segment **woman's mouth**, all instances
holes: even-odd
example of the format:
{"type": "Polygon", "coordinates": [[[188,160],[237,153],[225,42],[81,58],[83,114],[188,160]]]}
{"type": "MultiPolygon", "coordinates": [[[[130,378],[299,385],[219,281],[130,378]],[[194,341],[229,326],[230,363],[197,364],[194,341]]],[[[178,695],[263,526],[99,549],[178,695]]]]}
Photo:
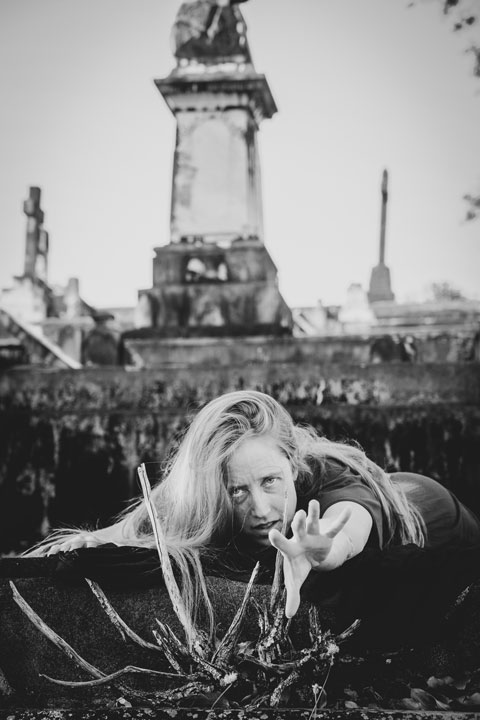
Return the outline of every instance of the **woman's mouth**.
{"type": "Polygon", "coordinates": [[[278,525],[280,521],[279,520],[276,520],[265,523],[258,524],[252,527],[252,532],[256,534],[267,534],[270,530],[278,525]]]}

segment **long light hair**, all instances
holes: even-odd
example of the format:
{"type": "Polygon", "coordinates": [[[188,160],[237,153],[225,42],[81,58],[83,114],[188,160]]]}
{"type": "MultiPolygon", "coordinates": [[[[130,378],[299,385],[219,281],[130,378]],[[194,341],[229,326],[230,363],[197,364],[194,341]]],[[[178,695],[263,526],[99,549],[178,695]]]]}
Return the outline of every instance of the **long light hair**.
{"type": "MultiPolygon", "coordinates": [[[[288,412],[270,396],[254,390],[243,390],[225,394],[211,401],[197,413],[175,451],[166,462],[162,478],[152,490],[152,499],[158,511],[171,559],[180,575],[182,592],[187,610],[194,620],[199,605],[206,609],[210,627],[213,628],[213,615],[202,568],[202,559],[220,552],[231,541],[234,531],[232,502],[227,489],[228,464],[235,450],[248,438],[264,435],[274,438],[279,449],[289,460],[294,475],[308,479],[312,459],[321,464],[333,459],[357,472],[379,500],[386,520],[387,530],[386,544],[391,542],[424,544],[425,533],[420,515],[398,487],[394,486],[387,474],[357,447],[330,441],[317,435],[312,428],[295,426],[288,412]]],[[[121,530],[122,542],[127,545],[156,547],[144,503],[140,500],[124,513],[112,527],[112,532],[121,530]]],[[[57,532],[47,540],[46,548],[59,540],[57,532]]]]}

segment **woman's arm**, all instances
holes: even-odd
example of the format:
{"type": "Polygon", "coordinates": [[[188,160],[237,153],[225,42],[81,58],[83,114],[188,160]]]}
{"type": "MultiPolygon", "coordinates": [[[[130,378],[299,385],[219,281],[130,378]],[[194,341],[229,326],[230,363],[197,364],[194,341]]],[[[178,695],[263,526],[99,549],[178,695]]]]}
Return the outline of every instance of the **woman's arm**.
{"type": "Polygon", "coordinates": [[[271,543],[282,553],[284,560],[284,573],[287,598],[285,610],[287,617],[291,617],[297,612],[300,602],[300,589],[311,570],[320,571],[329,571],[341,566],[345,561],[362,551],[368,539],[373,523],[370,513],[362,506],[357,503],[346,501],[339,502],[329,507],[321,518],[318,500],[313,500],[309,503],[307,515],[302,509],[296,512],[291,526],[293,537],[287,540],[278,530],[272,530],[269,536],[271,543]]]}
{"type": "Polygon", "coordinates": [[[366,508],[352,501],[342,501],[334,504],[325,511],[320,522],[330,520],[334,521],[345,511],[350,511],[348,519],[339,532],[333,537],[329,553],[317,565],[313,564],[312,569],[320,571],[332,570],[342,565],[345,561],[358,554],[363,550],[368,540],[373,524],[372,517],[366,508]]]}
{"type": "Polygon", "coordinates": [[[103,544],[112,543],[118,545],[126,545],[131,544],[125,536],[124,529],[125,519],[123,519],[112,525],[101,529],[89,531],[81,531],[62,536],[55,543],[55,538],[52,539],[52,543],[46,546],[46,555],[51,555],[63,552],[67,552],[78,549],[96,547],[103,544]]]}

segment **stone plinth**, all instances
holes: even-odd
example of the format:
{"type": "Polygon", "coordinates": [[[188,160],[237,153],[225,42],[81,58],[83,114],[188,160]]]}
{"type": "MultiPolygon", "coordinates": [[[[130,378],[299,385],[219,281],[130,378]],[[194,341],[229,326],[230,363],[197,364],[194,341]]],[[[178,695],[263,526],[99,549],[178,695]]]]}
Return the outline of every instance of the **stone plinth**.
{"type": "Polygon", "coordinates": [[[390,269],[385,264],[380,263],[372,269],[368,294],[369,303],[386,302],[384,301],[393,302],[395,297],[391,289],[390,269]]]}
{"type": "MultiPolygon", "coordinates": [[[[173,244],[156,249],[153,267],[153,286],[151,290],[141,292],[141,296],[150,306],[144,325],[151,328],[158,328],[163,336],[212,336],[227,335],[290,334],[292,325],[291,312],[279,292],[276,280],[277,270],[264,245],[257,240],[240,240],[225,248],[208,243],[198,242],[173,244]]],[[[134,332],[124,334],[124,341],[135,336],[134,332]]]]}

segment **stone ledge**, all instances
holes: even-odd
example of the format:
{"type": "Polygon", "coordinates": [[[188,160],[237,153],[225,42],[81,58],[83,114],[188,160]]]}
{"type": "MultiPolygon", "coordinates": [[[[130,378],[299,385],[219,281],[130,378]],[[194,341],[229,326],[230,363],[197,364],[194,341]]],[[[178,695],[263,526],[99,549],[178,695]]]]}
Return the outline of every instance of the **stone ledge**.
{"type": "Polygon", "coordinates": [[[69,709],[41,710],[22,709],[8,710],[0,710],[0,720],[415,720],[480,720],[480,713],[470,712],[418,711],[392,711],[363,709],[341,710],[319,710],[312,716],[312,709],[262,709],[249,711],[247,716],[246,710],[211,710],[207,708],[150,709],[138,708],[114,708],[110,709],[73,710],[69,709]]]}
{"type": "MultiPolygon", "coordinates": [[[[135,645],[127,645],[107,618],[83,580],[68,583],[55,578],[56,557],[35,559],[7,558],[0,563],[0,622],[0,703],[6,710],[0,712],[0,720],[34,720],[41,718],[56,720],[136,718],[195,718],[192,709],[123,708],[115,707],[122,690],[104,686],[93,688],[65,688],[51,683],[42,676],[77,681],[91,679],[49,641],[22,613],[13,600],[8,578],[12,578],[19,591],[44,621],[72,646],[81,656],[106,673],[132,665],[165,671],[169,669],[163,655],[145,651],[135,645]]],[[[468,661],[478,667],[478,637],[480,616],[462,633],[472,647],[461,649],[444,647],[441,642],[395,653],[386,662],[384,654],[367,653],[360,664],[346,660],[335,665],[328,682],[335,698],[334,688],[367,681],[368,686],[381,679],[387,683],[401,679],[405,684],[417,677],[456,675],[468,661]]],[[[101,584],[113,606],[132,629],[147,640],[153,640],[151,631],[157,616],[179,634],[180,629],[163,586],[139,589],[125,588],[108,588],[101,584]]],[[[218,635],[222,637],[245,592],[245,583],[209,577],[209,585],[218,621],[218,635]]],[[[480,720],[480,713],[360,709],[346,711],[322,710],[317,713],[316,718],[335,719],[340,717],[370,719],[422,717],[442,720],[452,717],[480,720]]],[[[210,718],[277,720],[292,718],[311,718],[311,709],[262,710],[246,715],[237,710],[216,710],[210,718]]],[[[295,646],[306,641],[306,607],[304,602],[292,628],[295,646]]],[[[129,685],[148,692],[158,690],[158,683],[149,678],[129,681],[129,685]]],[[[250,616],[244,630],[244,638],[254,638],[258,632],[256,622],[250,616]]],[[[270,589],[267,584],[254,589],[258,600],[267,599],[270,589]]],[[[322,627],[331,627],[334,616],[322,612],[322,627]]],[[[198,720],[209,717],[207,709],[194,711],[198,720]]],[[[359,651],[346,648],[347,653],[359,651]]]]}

